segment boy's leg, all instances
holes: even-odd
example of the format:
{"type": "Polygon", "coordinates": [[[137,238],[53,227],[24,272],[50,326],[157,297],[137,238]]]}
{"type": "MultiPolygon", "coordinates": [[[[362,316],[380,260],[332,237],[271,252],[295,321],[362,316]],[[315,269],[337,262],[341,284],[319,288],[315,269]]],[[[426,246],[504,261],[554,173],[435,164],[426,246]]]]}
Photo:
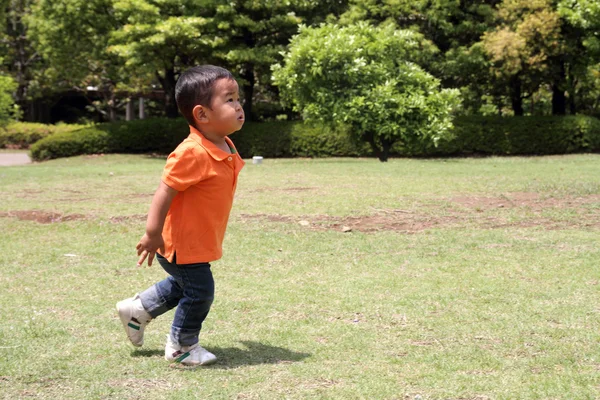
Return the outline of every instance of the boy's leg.
{"type": "Polygon", "coordinates": [[[203,322],[208,314],[214,298],[214,282],[209,263],[181,265],[179,275],[182,281],[183,291],[183,296],[178,304],[171,330],[171,334],[167,337],[167,343],[165,347],[165,359],[188,366],[209,365],[217,361],[216,356],[200,346],[198,342],[198,338],[203,322]]]}
{"type": "Polygon", "coordinates": [[[179,300],[183,294],[182,286],[172,274],[177,273],[176,266],[157,254],[157,259],[163,268],[170,276],[147,289],[143,292],[133,297],[117,303],[117,310],[126,332],[129,339],[134,346],[142,346],[144,339],[144,331],[147,324],[154,318],[177,306],[179,300]]]}
{"type": "Polygon", "coordinates": [[[139,294],[140,299],[145,310],[154,318],[159,316],[177,306],[183,295],[183,282],[179,274],[179,268],[176,263],[171,263],[166,259],[158,254],[156,254],[156,259],[164,270],[170,275],[167,278],[155,284],[139,294]]]}
{"type": "Polygon", "coordinates": [[[172,343],[182,346],[192,346],[198,343],[198,338],[203,322],[208,314],[214,298],[214,281],[209,263],[200,263],[196,264],[188,264],[184,266],[178,266],[183,292],[178,304],[171,330],[171,339],[172,343]]]}

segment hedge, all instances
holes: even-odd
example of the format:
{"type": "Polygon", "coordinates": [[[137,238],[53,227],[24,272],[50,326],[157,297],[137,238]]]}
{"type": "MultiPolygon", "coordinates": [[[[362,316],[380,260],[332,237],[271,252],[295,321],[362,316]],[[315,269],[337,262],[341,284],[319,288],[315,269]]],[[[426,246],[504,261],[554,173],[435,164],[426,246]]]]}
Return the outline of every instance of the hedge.
{"type": "Polygon", "coordinates": [[[600,150],[600,120],[592,117],[584,116],[554,116],[550,117],[459,117],[454,122],[454,139],[440,143],[436,149],[429,149],[425,155],[469,155],[473,154],[492,155],[539,155],[562,154],[596,151],[600,150]]]}
{"type": "Polygon", "coordinates": [[[69,132],[85,128],[89,125],[64,124],[54,125],[50,125],[38,123],[20,122],[12,122],[3,129],[0,128],[0,148],[26,149],[30,147],[30,145],[40,140],[41,139],[58,132],[69,132]]]}
{"type": "MultiPolygon", "coordinates": [[[[600,151],[600,119],[584,116],[569,116],[564,117],[460,117],[455,120],[452,139],[440,142],[437,147],[429,146],[406,147],[398,143],[393,149],[393,156],[445,156],[476,155],[540,155],[600,151]]],[[[103,153],[169,153],[188,133],[187,123],[182,119],[153,118],[145,120],[102,124],[71,132],[56,133],[41,140],[31,147],[32,158],[40,160],[84,154],[103,153]]],[[[260,123],[246,123],[242,130],[232,135],[240,154],[247,158],[257,155],[269,157],[372,156],[368,145],[353,143],[345,131],[332,130],[320,125],[299,122],[279,121],[260,123]]]]}

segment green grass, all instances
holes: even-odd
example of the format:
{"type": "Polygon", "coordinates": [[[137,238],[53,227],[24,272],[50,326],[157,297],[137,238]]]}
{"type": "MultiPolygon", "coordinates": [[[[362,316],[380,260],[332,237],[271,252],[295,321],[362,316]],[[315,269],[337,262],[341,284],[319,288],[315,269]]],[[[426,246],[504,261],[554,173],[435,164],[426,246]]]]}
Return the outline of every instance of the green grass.
{"type": "Polygon", "coordinates": [[[220,358],[216,366],[190,371],[171,369],[161,355],[173,313],[162,316],[148,327],[145,346],[139,351],[128,345],[114,309],[115,302],[142,290],[164,276],[159,267],[137,268],[134,247],[144,230],[144,219],[165,160],[141,156],[114,155],[66,159],[20,167],[0,167],[0,225],[5,237],[0,243],[0,397],[70,399],[280,399],[591,399],[600,397],[600,249],[600,155],[554,157],[427,160],[394,159],[385,164],[366,159],[266,160],[259,167],[249,162],[241,174],[222,259],[212,264],[218,292],[201,337],[201,343],[220,358]]]}

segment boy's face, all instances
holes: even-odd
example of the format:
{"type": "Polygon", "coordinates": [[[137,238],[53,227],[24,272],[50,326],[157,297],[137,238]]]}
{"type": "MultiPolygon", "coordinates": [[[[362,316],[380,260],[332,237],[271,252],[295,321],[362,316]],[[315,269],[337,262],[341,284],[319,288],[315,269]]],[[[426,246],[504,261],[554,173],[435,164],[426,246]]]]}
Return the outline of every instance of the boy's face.
{"type": "Polygon", "coordinates": [[[244,112],[240,103],[238,83],[234,80],[222,78],[216,81],[213,87],[213,94],[210,107],[203,107],[206,118],[201,126],[204,133],[221,137],[227,136],[234,132],[240,130],[244,122],[244,112]]]}

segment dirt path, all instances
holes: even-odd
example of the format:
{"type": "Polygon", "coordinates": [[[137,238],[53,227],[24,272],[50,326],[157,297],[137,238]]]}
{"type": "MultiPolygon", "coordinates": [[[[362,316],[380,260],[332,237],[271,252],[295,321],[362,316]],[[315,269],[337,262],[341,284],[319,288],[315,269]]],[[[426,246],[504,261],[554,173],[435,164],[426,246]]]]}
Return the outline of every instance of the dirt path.
{"type": "Polygon", "coordinates": [[[8,166],[21,165],[30,164],[31,160],[27,153],[0,153],[0,166],[8,166]]]}

